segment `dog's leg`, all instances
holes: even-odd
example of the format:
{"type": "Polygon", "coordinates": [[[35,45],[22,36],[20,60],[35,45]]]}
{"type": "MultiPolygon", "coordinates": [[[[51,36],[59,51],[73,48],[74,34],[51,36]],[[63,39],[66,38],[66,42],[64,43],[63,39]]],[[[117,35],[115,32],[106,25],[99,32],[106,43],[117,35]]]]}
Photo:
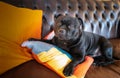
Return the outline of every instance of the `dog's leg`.
{"type": "Polygon", "coordinates": [[[80,62],[81,64],[84,60],[85,55],[85,51],[81,51],[81,53],[78,49],[76,53],[73,51],[69,54],[71,54],[73,58],[71,62],[65,67],[64,72],[63,70],[64,75],[69,76],[73,74],[73,71],[76,65],[77,66],[80,62]],[[79,54],[79,52],[80,52],[80,53],[79,54]]]}
{"type": "Polygon", "coordinates": [[[106,59],[105,60],[104,62],[100,62],[99,65],[106,65],[110,64],[114,62],[113,57],[113,48],[111,44],[106,38],[102,37],[100,39],[100,48],[102,56],[106,59]]]}

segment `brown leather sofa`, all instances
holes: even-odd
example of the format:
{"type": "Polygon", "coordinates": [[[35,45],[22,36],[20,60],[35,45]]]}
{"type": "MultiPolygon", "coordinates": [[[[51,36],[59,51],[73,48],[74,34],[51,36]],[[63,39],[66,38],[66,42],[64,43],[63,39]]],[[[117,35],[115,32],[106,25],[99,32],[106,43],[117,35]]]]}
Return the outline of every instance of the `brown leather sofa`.
{"type": "MultiPolygon", "coordinates": [[[[43,18],[43,28],[42,37],[43,37],[51,31],[52,31],[55,19],[60,15],[69,15],[82,18],[85,26],[83,28],[84,31],[92,32],[98,34],[102,35],[109,39],[111,39],[111,41],[114,47],[114,58],[116,59],[115,63],[104,67],[91,66],[86,75],[85,78],[120,78],[120,0],[1,0],[3,1],[11,4],[18,7],[21,7],[35,9],[42,9],[44,13],[43,18]]],[[[57,74],[40,64],[35,61],[36,60],[31,60],[16,67],[6,72],[0,76],[0,78],[60,78],[57,74]]]]}

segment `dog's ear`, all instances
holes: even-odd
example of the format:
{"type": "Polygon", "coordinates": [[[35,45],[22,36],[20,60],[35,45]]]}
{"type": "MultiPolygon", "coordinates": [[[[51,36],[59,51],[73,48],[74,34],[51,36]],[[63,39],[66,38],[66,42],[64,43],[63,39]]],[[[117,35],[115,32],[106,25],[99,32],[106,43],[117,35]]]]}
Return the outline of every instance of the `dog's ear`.
{"type": "Polygon", "coordinates": [[[83,30],[84,24],[82,19],[81,18],[77,18],[79,22],[80,26],[80,29],[83,30]]]}

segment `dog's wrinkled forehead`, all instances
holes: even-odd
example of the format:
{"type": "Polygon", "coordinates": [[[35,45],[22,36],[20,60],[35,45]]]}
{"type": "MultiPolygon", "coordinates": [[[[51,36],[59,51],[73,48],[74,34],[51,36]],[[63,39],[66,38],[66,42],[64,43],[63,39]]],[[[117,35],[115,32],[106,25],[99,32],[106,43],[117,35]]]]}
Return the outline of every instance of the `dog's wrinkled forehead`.
{"type": "Polygon", "coordinates": [[[68,16],[60,16],[62,17],[58,17],[58,20],[57,18],[56,23],[61,23],[62,25],[66,25],[66,26],[79,24],[79,22],[76,18],[68,16]]]}
{"type": "Polygon", "coordinates": [[[64,25],[67,25],[74,24],[75,20],[74,18],[66,17],[62,19],[61,20],[60,22],[64,25]]]}

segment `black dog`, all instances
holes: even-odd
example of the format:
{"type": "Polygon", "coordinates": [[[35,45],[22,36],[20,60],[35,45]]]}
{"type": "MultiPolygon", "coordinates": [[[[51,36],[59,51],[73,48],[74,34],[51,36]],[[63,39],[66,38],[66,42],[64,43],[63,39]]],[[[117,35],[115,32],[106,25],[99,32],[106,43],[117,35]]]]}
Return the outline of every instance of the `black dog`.
{"type": "MultiPolygon", "coordinates": [[[[61,16],[56,20],[54,28],[55,33],[55,37],[50,41],[44,41],[46,42],[54,44],[60,47],[65,50],[71,54],[73,58],[71,62],[66,66],[63,72],[66,76],[68,76],[72,74],[73,72],[74,67],[80,63],[82,63],[83,62],[86,55],[91,56],[95,58],[95,64],[100,65],[105,65],[113,63],[112,52],[112,46],[110,42],[105,38],[102,36],[95,34],[83,31],[82,32],[83,21],[81,19],[73,18],[75,17],[65,16],[61,16]],[[101,51],[101,55],[97,55],[96,50],[99,47],[101,51]]],[[[36,40],[34,39],[29,39],[32,40],[36,40]]]]}

